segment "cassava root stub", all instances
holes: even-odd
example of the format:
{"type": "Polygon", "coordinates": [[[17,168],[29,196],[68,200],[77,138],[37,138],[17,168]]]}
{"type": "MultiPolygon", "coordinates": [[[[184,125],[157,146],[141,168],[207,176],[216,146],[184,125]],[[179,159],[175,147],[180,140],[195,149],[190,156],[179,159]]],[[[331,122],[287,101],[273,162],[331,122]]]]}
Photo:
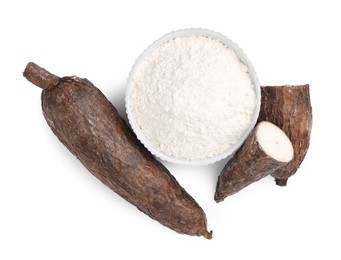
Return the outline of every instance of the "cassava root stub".
{"type": "Polygon", "coordinates": [[[289,139],[283,131],[275,125],[269,122],[263,121],[258,124],[248,137],[242,146],[237,151],[233,158],[225,166],[219,176],[216,188],[215,199],[216,202],[223,201],[226,197],[234,194],[252,183],[261,179],[270,174],[293,159],[293,147],[289,139]]]}
{"type": "Polygon", "coordinates": [[[293,145],[294,149],[294,159],[289,163],[273,172],[271,175],[275,178],[277,186],[286,186],[289,177],[295,174],[304,159],[309,147],[312,124],[312,110],[310,98],[309,84],[304,85],[295,85],[273,86],[261,86],[261,105],[259,117],[259,121],[267,120],[273,123],[282,129],[287,134],[293,145]]]}
{"type": "Polygon", "coordinates": [[[190,235],[203,236],[208,239],[212,239],[212,232],[207,231],[207,222],[205,213],[195,200],[185,191],[167,169],[151,155],[137,139],[133,132],[119,115],[116,109],[96,87],[89,80],[76,77],[67,77],[59,78],[33,63],[28,63],[23,75],[32,83],[43,89],[41,98],[43,113],[48,124],[57,137],[81,162],[91,173],[112,190],[134,205],[141,211],[162,224],[179,233],[190,235]]]}

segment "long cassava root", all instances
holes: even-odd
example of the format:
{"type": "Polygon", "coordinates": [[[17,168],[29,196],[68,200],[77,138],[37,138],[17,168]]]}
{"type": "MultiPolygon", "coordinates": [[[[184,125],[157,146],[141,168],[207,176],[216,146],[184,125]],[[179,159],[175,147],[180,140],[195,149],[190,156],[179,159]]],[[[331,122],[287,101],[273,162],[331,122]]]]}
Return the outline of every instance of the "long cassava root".
{"type": "Polygon", "coordinates": [[[151,155],[137,139],[133,132],[119,115],[117,111],[101,92],[88,80],[76,77],[67,77],[59,78],[33,63],[28,63],[23,75],[32,83],[42,88],[42,107],[44,116],[48,124],[54,133],[59,139],[81,162],[91,173],[111,189],[147,215],[173,230],[179,233],[190,235],[203,236],[209,240],[212,236],[212,232],[207,232],[207,222],[205,213],[197,203],[179,184],[166,168],[151,155]]]}
{"type": "Polygon", "coordinates": [[[284,86],[265,86],[261,87],[261,105],[259,117],[259,121],[267,120],[273,123],[282,129],[287,134],[293,145],[294,149],[294,159],[289,163],[273,172],[271,175],[275,178],[277,186],[286,186],[288,178],[293,175],[294,175],[304,159],[309,147],[312,124],[312,109],[310,99],[309,85],[298,85],[294,86],[286,85],[284,86]]]}
{"type": "Polygon", "coordinates": [[[228,196],[232,195],[251,184],[263,178],[289,162],[293,157],[293,148],[289,139],[284,132],[272,123],[263,121],[259,123],[256,127],[250,134],[242,146],[238,150],[232,159],[225,166],[219,176],[216,188],[215,199],[216,203],[222,201],[228,196]]]}

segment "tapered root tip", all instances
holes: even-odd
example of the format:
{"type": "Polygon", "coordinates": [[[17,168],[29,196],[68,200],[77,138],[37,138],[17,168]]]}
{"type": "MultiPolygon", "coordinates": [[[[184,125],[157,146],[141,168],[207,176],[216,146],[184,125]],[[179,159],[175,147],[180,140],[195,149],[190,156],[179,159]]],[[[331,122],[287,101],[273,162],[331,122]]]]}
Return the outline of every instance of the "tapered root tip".
{"type": "Polygon", "coordinates": [[[223,202],[226,197],[230,195],[229,193],[223,194],[221,191],[218,187],[218,184],[217,187],[214,197],[214,199],[217,203],[222,202],[223,202]]]}
{"type": "Polygon", "coordinates": [[[208,232],[206,229],[203,235],[205,238],[211,240],[209,239],[213,239],[212,238],[213,231],[208,232]]]}
{"type": "Polygon", "coordinates": [[[281,186],[283,187],[287,185],[287,183],[288,179],[276,179],[275,181],[276,185],[281,186]]]}
{"type": "Polygon", "coordinates": [[[220,196],[215,196],[214,199],[216,202],[217,203],[221,202],[225,199],[220,197],[220,196]]]}

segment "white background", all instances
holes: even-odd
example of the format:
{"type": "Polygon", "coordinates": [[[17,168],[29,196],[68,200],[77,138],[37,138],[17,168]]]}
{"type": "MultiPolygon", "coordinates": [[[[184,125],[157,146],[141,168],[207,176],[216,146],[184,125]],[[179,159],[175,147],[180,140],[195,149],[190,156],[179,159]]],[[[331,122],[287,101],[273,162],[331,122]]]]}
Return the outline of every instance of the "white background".
{"type": "Polygon", "coordinates": [[[0,259],[190,259],[340,259],[341,224],[340,203],[341,194],[340,145],[340,71],[341,47],[340,32],[341,16],[337,1],[209,1],[63,1],[12,1],[0,2],[0,82],[1,86],[0,171],[0,259]],[[270,176],[216,205],[213,198],[217,177],[225,162],[203,167],[184,167],[166,163],[166,165],[182,185],[198,202],[207,214],[209,228],[214,231],[212,240],[177,234],[147,217],[95,179],[68,150],[61,145],[48,127],[41,113],[40,100],[41,90],[24,79],[22,73],[28,61],[33,61],[59,76],[74,75],[87,78],[102,90],[124,116],[124,93],[127,76],[136,58],[152,42],[171,30],[198,27],[219,31],[240,45],[252,62],[262,84],[310,84],[314,119],[310,150],[296,175],[290,179],[287,188],[277,187],[270,176]]]}

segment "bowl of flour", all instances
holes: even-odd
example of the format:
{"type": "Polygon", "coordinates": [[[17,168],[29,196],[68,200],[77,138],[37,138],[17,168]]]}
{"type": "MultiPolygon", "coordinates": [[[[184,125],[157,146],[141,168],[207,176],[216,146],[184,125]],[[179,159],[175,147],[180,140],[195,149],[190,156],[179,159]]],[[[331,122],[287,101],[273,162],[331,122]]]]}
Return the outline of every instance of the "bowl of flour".
{"type": "Polygon", "coordinates": [[[130,124],[137,137],[150,152],[162,160],[174,163],[192,165],[207,165],[230,156],[240,147],[256,124],[259,112],[260,102],[260,86],[254,68],[242,50],[231,40],[219,33],[204,29],[186,29],[176,31],[166,35],[156,41],[145,50],[136,61],[131,71],[128,79],[125,99],[128,118],[130,124]]]}

